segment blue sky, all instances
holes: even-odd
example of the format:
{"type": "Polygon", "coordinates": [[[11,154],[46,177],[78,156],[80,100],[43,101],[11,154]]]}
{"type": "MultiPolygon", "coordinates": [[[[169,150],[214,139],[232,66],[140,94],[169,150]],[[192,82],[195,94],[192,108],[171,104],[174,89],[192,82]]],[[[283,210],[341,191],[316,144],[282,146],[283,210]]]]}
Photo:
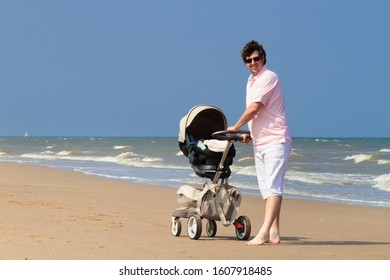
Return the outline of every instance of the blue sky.
{"type": "Polygon", "coordinates": [[[217,0],[213,1],[154,0],[132,1],[118,0],[108,1],[84,0],[44,1],[0,0],[0,135],[23,135],[26,130],[33,136],[177,136],[180,118],[193,106],[199,104],[212,104],[221,108],[226,114],[229,124],[233,124],[245,108],[245,86],[248,73],[240,58],[240,51],[247,41],[254,39],[262,42],[267,52],[267,66],[279,74],[286,97],[287,112],[293,136],[332,137],[390,137],[390,34],[387,30],[390,26],[390,1],[383,0],[361,1],[312,1],[308,0],[256,1],[217,0]]]}

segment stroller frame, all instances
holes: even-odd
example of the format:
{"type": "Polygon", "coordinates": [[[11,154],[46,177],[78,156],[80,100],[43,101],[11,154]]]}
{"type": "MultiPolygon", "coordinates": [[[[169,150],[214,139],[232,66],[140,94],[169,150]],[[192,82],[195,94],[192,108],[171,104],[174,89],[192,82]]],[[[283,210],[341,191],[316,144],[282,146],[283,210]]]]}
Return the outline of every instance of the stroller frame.
{"type": "MultiPolygon", "coordinates": [[[[235,187],[228,184],[228,177],[230,176],[229,161],[229,154],[233,145],[233,141],[237,141],[242,139],[242,134],[250,132],[242,131],[233,132],[225,130],[212,131],[210,138],[220,140],[226,140],[226,145],[218,164],[217,163],[213,178],[210,174],[205,174],[192,164],[192,166],[198,176],[210,179],[211,183],[206,181],[201,187],[195,187],[187,185],[183,185],[178,191],[178,209],[172,213],[171,232],[173,236],[180,236],[182,228],[180,218],[188,218],[187,226],[187,230],[189,238],[195,240],[200,238],[202,230],[202,219],[207,219],[206,232],[208,237],[215,237],[217,230],[217,226],[216,221],[221,221],[224,226],[234,225],[236,236],[239,240],[246,240],[250,237],[251,228],[250,219],[246,216],[238,216],[238,211],[241,201],[241,194],[235,187]]],[[[197,110],[201,106],[217,110],[221,109],[208,105],[194,106],[190,111],[197,110]]],[[[187,142],[191,140],[191,145],[196,144],[196,139],[189,139],[186,134],[185,138],[187,142]]],[[[224,119],[224,124],[218,128],[226,129],[226,120],[222,112],[220,111],[224,119]]],[[[184,154],[188,157],[188,151],[180,145],[180,147],[184,154]]]]}

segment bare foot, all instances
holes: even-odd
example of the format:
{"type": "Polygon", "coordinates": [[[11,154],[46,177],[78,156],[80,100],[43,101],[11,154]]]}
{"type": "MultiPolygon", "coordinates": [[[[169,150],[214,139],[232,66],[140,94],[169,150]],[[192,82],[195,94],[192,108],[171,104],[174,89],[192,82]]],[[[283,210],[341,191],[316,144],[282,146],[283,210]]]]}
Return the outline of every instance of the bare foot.
{"type": "Polygon", "coordinates": [[[245,244],[250,245],[263,245],[263,244],[268,242],[269,240],[269,235],[265,234],[259,233],[257,236],[245,244]]]}
{"type": "Polygon", "coordinates": [[[268,242],[274,244],[279,244],[280,242],[280,235],[277,233],[271,233],[268,242]]]}

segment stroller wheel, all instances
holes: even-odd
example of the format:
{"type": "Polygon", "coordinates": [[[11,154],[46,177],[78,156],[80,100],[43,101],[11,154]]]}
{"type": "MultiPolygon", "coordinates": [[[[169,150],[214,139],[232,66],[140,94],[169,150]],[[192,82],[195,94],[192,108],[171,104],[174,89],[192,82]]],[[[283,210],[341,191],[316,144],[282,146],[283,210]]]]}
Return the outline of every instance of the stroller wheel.
{"type": "Polygon", "coordinates": [[[246,216],[239,216],[234,223],[236,235],[239,240],[246,240],[250,237],[251,229],[251,224],[249,218],[246,216]]]}
{"type": "Polygon", "coordinates": [[[182,227],[181,222],[179,218],[172,218],[171,228],[171,232],[173,236],[180,236],[181,231],[182,227]]]}
{"type": "Polygon", "coordinates": [[[206,225],[206,232],[208,237],[214,237],[216,235],[217,229],[217,225],[215,221],[213,220],[208,220],[207,224],[206,225]]]}
{"type": "Polygon", "coordinates": [[[201,218],[197,215],[192,215],[188,220],[187,228],[188,232],[188,236],[192,239],[196,240],[200,237],[202,229],[202,223],[201,218]]]}

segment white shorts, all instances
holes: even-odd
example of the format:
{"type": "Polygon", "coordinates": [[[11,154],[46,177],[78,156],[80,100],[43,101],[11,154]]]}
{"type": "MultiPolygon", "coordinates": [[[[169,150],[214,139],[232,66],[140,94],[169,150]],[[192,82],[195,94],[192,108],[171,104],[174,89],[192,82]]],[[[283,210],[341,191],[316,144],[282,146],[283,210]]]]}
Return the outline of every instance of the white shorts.
{"type": "Polygon", "coordinates": [[[260,192],[264,199],[273,196],[283,196],[283,183],[285,174],[287,169],[287,165],[291,149],[291,144],[287,140],[285,143],[273,145],[265,147],[254,147],[254,151],[256,170],[260,192]]]}

